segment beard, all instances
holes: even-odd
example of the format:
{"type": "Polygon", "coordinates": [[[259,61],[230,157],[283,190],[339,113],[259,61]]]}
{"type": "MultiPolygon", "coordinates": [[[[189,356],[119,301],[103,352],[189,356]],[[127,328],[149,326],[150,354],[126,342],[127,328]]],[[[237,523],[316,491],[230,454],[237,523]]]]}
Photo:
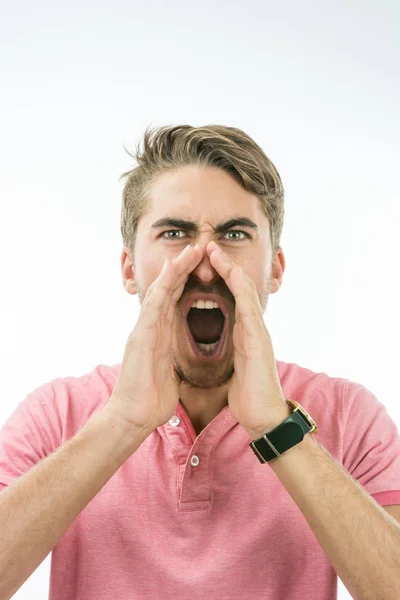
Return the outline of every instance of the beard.
{"type": "MultiPolygon", "coordinates": [[[[171,358],[174,367],[182,382],[191,388],[208,389],[213,389],[220,388],[228,384],[234,372],[234,349],[232,337],[233,332],[234,318],[231,319],[231,330],[227,332],[224,354],[218,362],[220,364],[204,363],[194,362],[188,358],[178,339],[179,333],[186,337],[185,327],[182,323],[182,315],[176,307],[175,319],[173,327],[171,358]]],[[[263,314],[268,304],[270,282],[266,279],[264,291],[259,298],[263,314]]],[[[183,343],[186,348],[188,347],[187,339],[183,343]]]]}
{"type": "MultiPolygon", "coordinates": [[[[182,383],[191,388],[208,389],[213,389],[220,388],[228,384],[234,372],[234,350],[232,338],[234,319],[232,321],[231,331],[227,332],[226,346],[224,351],[225,356],[220,359],[219,365],[199,363],[194,363],[189,359],[179,343],[178,332],[186,337],[185,327],[182,323],[182,315],[178,309],[179,299],[176,308],[173,329],[171,352],[171,361],[182,383]]],[[[259,298],[263,314],[268,304],[270,283],[269,276],[264,279],[264,289],[259,298]]],[[[136,287],[140,305],[141,306],[146,294],[143,290],[138,281],[136,281],[136,287]]],[[[186,339],[184,345],[188,348],[188,343],[186,339]]],[[[186,295],[184,290],[182,296],[186,295]]]]}
{"type": "Polygon", "coordinates": [[[171,355],[174,367],[182,382],[191,388],[210,389],[220,388],[227,385],[232,376],[234,371],[233,362],[219,375],[208,365],[201,368],[192,367],[184,365],[184,361],[179,360],[179,357],[176,351],[172,350],[171,355]]]}

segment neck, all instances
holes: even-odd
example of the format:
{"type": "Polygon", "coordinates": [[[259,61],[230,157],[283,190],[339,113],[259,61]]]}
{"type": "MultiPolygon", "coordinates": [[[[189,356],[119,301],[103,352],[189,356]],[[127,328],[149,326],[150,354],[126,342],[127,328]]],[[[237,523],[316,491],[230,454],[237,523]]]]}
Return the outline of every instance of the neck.
{"type": "Polygon", "coordinates": [[[222,387],[205,389],[190,387],[184,384],[180,385],[180,400],[188,415],[192,423],[197,435],[215,418],[228,403],[228,399],[227,395],[228,385],[222,387]]]}

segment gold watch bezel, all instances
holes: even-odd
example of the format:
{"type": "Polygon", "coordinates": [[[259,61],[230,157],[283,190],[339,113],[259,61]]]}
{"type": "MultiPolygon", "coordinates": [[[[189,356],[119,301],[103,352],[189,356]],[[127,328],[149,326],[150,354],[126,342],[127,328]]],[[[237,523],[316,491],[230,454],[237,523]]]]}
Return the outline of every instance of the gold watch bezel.
{"type": "Polygon", "coordinates": [[[295,400],[287,399],[286,401],[289,405],[293,413],[294,412],[296,411],[301,413],[309,423],[312,427],[308,433],[318,434],[318,428],[316,423],[306,410],[296,401],[295,400]]]}

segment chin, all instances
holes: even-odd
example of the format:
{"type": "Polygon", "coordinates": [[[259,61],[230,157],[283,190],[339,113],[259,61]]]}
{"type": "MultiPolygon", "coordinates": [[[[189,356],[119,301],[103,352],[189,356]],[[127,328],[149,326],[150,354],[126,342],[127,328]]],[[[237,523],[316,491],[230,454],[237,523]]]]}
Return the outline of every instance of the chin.
{"type": "Polygon", "coordinates": [[[172,361],[177,372],[182,382],[190,387],[194,387],[202,389],[209,389],[222,387],[228,383],[234,373],[233,360],[228,363],[230,364],[223,368],[222,365],[218,368],[211,364],[189,364],[187,360],[181,360],[179,356],[176,353],[172,352],[172,361]]]}

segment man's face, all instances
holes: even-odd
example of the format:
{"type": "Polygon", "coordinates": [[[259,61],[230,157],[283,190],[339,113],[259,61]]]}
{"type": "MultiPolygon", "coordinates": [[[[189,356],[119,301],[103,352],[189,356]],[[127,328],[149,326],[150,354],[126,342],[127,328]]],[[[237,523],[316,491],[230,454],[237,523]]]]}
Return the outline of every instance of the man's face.
{"type": "MultiPolygon", "coordinates": [[[[235,319],[235,300],[225,281],[212,266],[206,251],[207,244],[214,240],[226,254],[246,272],[256,285],[263,313],[266,307],[269,293],[277,292],[284,269],[284,257],[280,248],[272,261],[268,220],[261,208],[259,199],[245,190],[226,172],[218,169],[189,165],[160,175],[150,189],[149,194],[151,201],[149,209],[138,222],[134,261],[132,266],[133,280],[128,273],[126,263],[124,269],[127,292],[137,293],[141,304],[148,288],[161,272],[165,257],[172,260],[189,244],[194,245],[198,243],[204,247],[203,259],[189,276],[181,297],[177,302],[172,335],[172,361],[182,381],[190,386],[202,388],[217,388],[227,383],[233,372],[233,351],[232,332],[235,319]],[[187,328],[187,305],[193,297],[206,298],[208,294],[217,294],[221,299],[230,318],[223,321],[227,328],[220,356],[203,362],[197,356],[189,339],[187,328]],[[248,219],[255,227],[240,225],[228,226],[224,231],[216,232],[217,225],[225,224],[233,219],[248,219]],[[179,220],[193,223],[194,231],[182,224],[154,225],[162,219],[179,220]]],[[[210,314],[207,309],[195,312],[199,319],[210,314]]],[[[129,255],[129,251],[125,246],[124,250],[129,255]]]]}

